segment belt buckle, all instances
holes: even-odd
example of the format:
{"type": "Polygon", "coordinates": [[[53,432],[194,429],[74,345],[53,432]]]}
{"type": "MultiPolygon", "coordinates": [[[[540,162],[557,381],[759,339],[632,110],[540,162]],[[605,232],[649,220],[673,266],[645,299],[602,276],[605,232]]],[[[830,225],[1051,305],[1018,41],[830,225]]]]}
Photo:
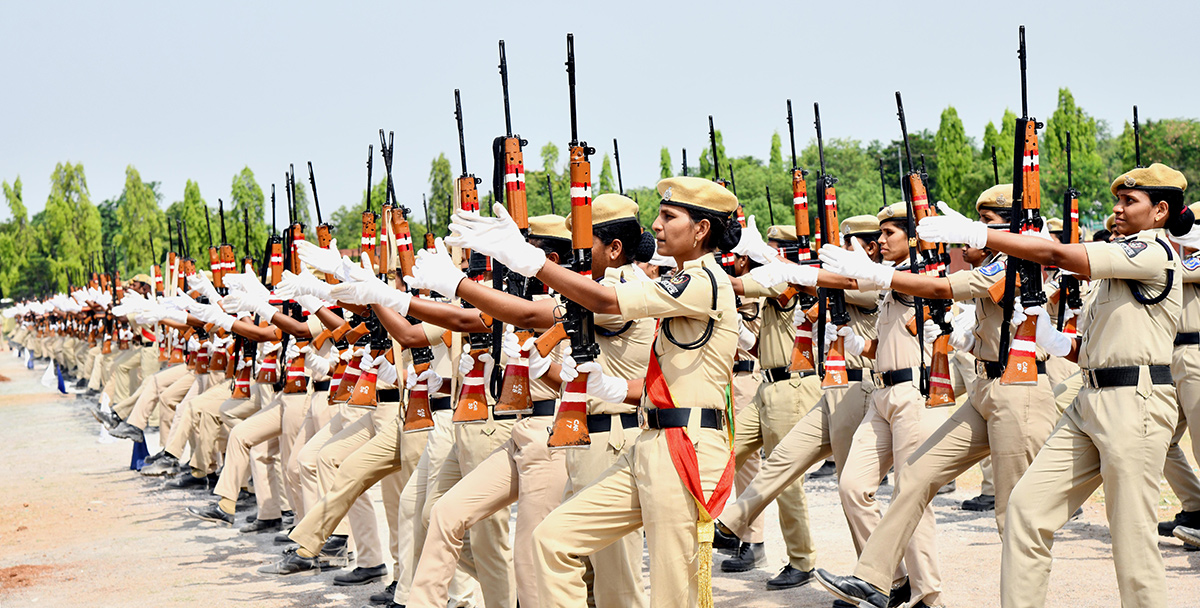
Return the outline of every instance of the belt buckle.
{"type": "Polygon", "coordinates": [[[887,388],[883,380],[882,374],[873,370],[871,373],[872,382],[877,389],[887,388]]]}
{"type": "Polygon", "coordinates": [[[1094,389],[1098,388],[1095,375],[1095,371],[1091,369],[1083,370],[1083,377],[1088,388],[1094,389]]]}
{"type": "Polygon", "coordinates": [[[650,430],[646,413],[646,408],[639,406],[636,411],[637,417],[637,423],[639,428],[643,430],[650,430]]]}

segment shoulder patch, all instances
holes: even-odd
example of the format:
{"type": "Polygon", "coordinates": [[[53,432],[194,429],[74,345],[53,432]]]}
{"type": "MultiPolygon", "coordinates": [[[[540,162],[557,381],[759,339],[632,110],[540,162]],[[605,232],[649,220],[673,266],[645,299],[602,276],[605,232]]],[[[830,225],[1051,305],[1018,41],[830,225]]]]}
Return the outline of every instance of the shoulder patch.
{"type": "Polygon", "coordinates": [[[1125,242],[1120,242],[1119,245],[1129,258],[1133,258],[1147,248],[1147,243],[1139,240],[1132,240],[1125,242]]]}
{"type": "Polygon", "coordinates": [[[659,280],[658,285],[664,289],[667,293],[673,297],[678,298],[690,283],[691,276],[685,273],[680,273],[668,278],[659,280]]]}
{"type": "Polygon", "coordinates": [[[1193,255],[1187,257],[1182,260],[1182,264],[1186,269],[1191,270],[1195,270],[1200,267],[1200,258],[1193,255]]]}
{"type": "Polygon", "coordinates": [[[979,272],[985,276],[991,277],[999,273],[1005,269],[1005,263],[1002,261],[997,261],[979,268],[979,272]]]}

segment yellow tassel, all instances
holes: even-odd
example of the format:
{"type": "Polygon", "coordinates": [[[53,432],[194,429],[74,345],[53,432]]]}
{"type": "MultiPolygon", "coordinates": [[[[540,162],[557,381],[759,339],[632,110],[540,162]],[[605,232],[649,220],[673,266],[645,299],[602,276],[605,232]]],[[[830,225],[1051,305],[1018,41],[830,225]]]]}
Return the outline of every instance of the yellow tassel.
{"type": "Polygon", "coordinates": [[[712,608],[714,604],[712,589],[712,564],[713,560],[712,545],[714,537],[714,522],[702,507],[699,511],[699,518],[697,522],[697,529],[699,545],[698,554],[698,603],[700,608],[712,608]]]}

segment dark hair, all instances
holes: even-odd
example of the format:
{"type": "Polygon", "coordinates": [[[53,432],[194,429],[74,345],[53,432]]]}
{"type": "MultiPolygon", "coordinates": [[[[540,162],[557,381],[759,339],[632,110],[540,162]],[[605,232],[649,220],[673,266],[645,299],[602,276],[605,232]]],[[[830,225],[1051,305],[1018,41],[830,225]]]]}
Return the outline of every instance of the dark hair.
{"type": "Polygon", "coordinates": [[[991,211],[996,214],[1005,222],[1011,222],[1012,212],[1012,207],[1000,207],[984,206],[980,208],[980,212],[985,209],[991,211]]]}
{"type": "Polygon", "coordinates": [[[626,220],[611,222],[593,229],[593,235],[606,246],[617,240],[622,242],[623,263],[642,262],[649,262],[656,250],[654,237],[648,231],[644,231],[639,223],[633,217],[626,220]]]}
{"type": "Polygon", "coordinates": [[[1112,236],[1112,232],[1106,229],[1100,229],[1095,232],[1092,236],[1092,242],[1108,242],[1112,236]]]}
{"type": "Polygon", "coordinates": [[[1184,196],[1182,190],[1175,188],[1140,188],[1149,195],[1152,204],[1162,201],[1168,203],[1169,213],[1165,226],[1173,236],[1182,236],[1188,233],[1195,223],[1195,217],[1189,208],[1184,205],[1184,196]]]}
{"type": "Polygon", "coordinates": [[[882,232],[881,230],[878,231],[853,233],[844,235],[843,242],[855,237],[861,238],[864,244],[867,244],[878,241],[881,236],[882,232]]]}
{"type": "MultiPolygon", "coordinates": [[[[909,225],[907,216],[902,218],[897,218],[885,219],[880,222],[881,226],[886,223],[892,223],[897,225],[901,231],[905,233],[907,236],[912,237],[913,235],[909,233],[909,225]]],[[[882,229],[879,233],[882,234],[882,229]]]]}
{"type": "Polygon", "coordinates": [[[569,262],[571,253],[571,243],[569,240],[554,238],[543,238],[532,236],[529,239],[529,243],[542,250],[548,255],[552,253],[558,254],[559,264],[564,264],[569,262]]]}
{"type": "Polygon", "coordinates": [[[685,208],[694,223],[703,220],[708,220],[711,228],[707,239],[702,246],[707,250],[715,250],[728,251],[734,248],[741,239],[741,226],[734,218],[733,214],[727,214],[686,206],[685,208]]]}

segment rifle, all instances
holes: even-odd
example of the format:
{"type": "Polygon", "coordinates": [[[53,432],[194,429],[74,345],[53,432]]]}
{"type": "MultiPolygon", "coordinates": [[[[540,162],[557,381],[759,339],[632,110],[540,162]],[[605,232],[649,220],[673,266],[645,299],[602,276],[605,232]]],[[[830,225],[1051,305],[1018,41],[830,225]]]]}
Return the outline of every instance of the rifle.
{"type": "MultiPolygon", "coordinates": [[[[398,290],[405,287],[404,282],[412,275],[415,259],[410,227],[407,217],[408,209],[396,203],[393,207],[390,216],[390,225],[397,248],[396,261],[398,271],[395,275],[395,285],[398,290]]],[[[403,433],[429,430],[434,424],[429,406],[428,383],[419,381],[409,392],[409,396],[404,415],[403,433]]],[[[428,370],[434,358],[431,347],[409,348],[415,373],[419,375],[428,370]]],[[[406,319],[414,325],[420,322],[410,316],[406,319]]],[[[409,292],[416,296],[418,292],[409,288],[409,292]]]]}
{"type": "Polygon", "coordinates": [[[1135,164],[1136,168],[1142,168],[1140,150],[1140,125],[1138,117],[1138,109],[1135,104],[1133,107],[1133,115],[1134,119],[1133,121],[1135,145],[1135,164]]]}
{"type": "Polygon", "coordinates": [[[221,270],[220,275],[214,277],[214,285],[220,295],[227,295],[227,289],[224,284],[224,275],[236,272],[233,247],[229,243],[227,237],[223,206],[223,201],[218,198],[219,206],[219,212],[221,235],[221,243],[218,249],[218,255],[221,266],[221,270]]]}
{"type": "Polygon", "coordinates": [[[176,249],[176,241],[171,232],[171,226],[172,220],[166,217],[166,221],[168,236],[168,251],[166,259],[166,267],[164,270],[164,295],[168,297],[174,296],[177,284],[175,277],[178,273],[178,264],[176,249]]]}
{"type": "Polygon", "coordinates": [[[210,267],[213,277],[213,282],[215,286],[220,277],[223,267],[220,261],[219,252],[218,248],[213,244],[211,228],[211,222],[209,216],[208,209],[205,205],[204,210],[208,240],[208,255],[210,267]]]}
{"type": "Polygon", "coordinates": [[[713,159],[712,165],[714,173],[713,181],[728,188],[730,183],[721,179],[719,169],[720,163],[718,153],[718,149],[716,141],[714,124],[712,114],[708,116],[709,125],[709,133],[710,143],[713,159]]]}
{"type": "Polygon", "coordinates": [[[624,195],[623,185],[619,155],[619,151],[617,139],[613,138],[614,150],[614,157],[617,173],[619,194],[624,195]]]}
{"type": "MultiPolygon", "coordinates": [[[[488,417],[488,409],[483,377],[485,362],[481,360],[481,356],[488,353],[492,346],[492,334],[488,332],[468,333],[469,353],[473,360],[473,368],[465,375],[451,420],[455,423],[469,423],[485,421],[488,417]]],[[[477,185],[481,180],[468,172],[466,161],[464,128],[459,89],[455,89],[455,115],[458,129],[462,174],[457,180],[457,191],[459,195],[459,210],[479,212],[479,201],[477,185]]],[[[472,280],[481,280],[486,267],[481,268],[471,264],[471,250],[464,248],[462,252],[462,258],[468,265],[468,274],[472,280]]],[[[462,301],[463,308],[474,308],[470,303],[462,301]]]]}
{"type": "Polygon", "coordinates": [[[162,296],[162,269],[158,263],[153,241],[153,229],[148,231],[152,260],[151,269],[151,274],[153,295],[162,296]]]}
{"type": "Polygon", "coordinates": [[[425,194],[421,195],[423,199],[422,203],[426,222],[426,230],[424,238],[424,249],[433,249],[435,246],[435,238],[432,218],[429,213],[427,202],[425,194]]]}
{"type": "Polygon", "coordinates": [[[682,176],[688,176],[688,169],[686,148],[682,148],[682,176]]]}
{"type": "Polygon", "coordinates": [[[997,160],[996,150],[996,146],[991,146],[991,153],[994,175],[994,185],[999,185],[1000,181],[999,180],[997,160]]]}
{"type": "Polygon", "coordinates": [[[548,196],[549,196],[549,205],[551,214],[555,214],[554,202],[553,193],[553,188],[549,171],[546,176],[548,196]]]}
{"type": "MultiPolygon", "coordinates": [[[[287,246],[287,259],[284,264],[292,274],[299,274],[301,266],[297,243],[305,240],[304,231],[305,225],[299,221],[298,203],[295,196],[294,165],[290,164],[286,176],[289,211],[289,227],[286,234],[287,246]]],[[[305,353],[301,352],[288,365],[284,379],[283,394],[307,393],[308,379],[305,373],[305,353]]],[[[304,311],[293,299],[283,303],[283,313],[298,321],[304,322],[304,311]]],[[[281,352],[286,353],[287,344],[291,337],[290,333],[282,336],[281,352]]],[[[298,350],[308,346],[309,341],[296,340],[298,350]]]]}
{"type": "MultiPolygon", "coordinates": [[[[571,189],[572,242],[571,269],[587,277],[591,276],[591,251],[593,243],[591,205],[591,178],[589,157],[596,150],[578,139],[577,131],[574,47],[572,34],[568,34],[566,70],[568,75],[571,127],[571,139],[569,146],[571,189]]],[[[586,422],[587,403],[586,399],[587,373],[580,373],[576,379],[566,383],[562,390],[562,398],[548,442],[550,448],[586,447],[591,444],[586,422]]],[[[595,360],[599,353],[599,346],[594,340],[593,312],[568,298],[565,302],[566,313],[558,332],[553,328],[543,336],[545,342],[556,342],[555,336],[564,332],[570,341],[571,355],[578,364],[595,360]]],[[[550,351],[541,351],[543,340],[539,340],[539,350],[544,355],[550,351]]]]}
{"type": "Polygon", "coordinates": [[[376,215],[371,209],[371,194],[372,184],[371,180],[373,152],[373,145],[369,145],[368,151],[367,170],[368,182],[367,186],[366,205],[361,217],[362,235],[360,245],[361,253],[369,259],[373,268],[376,261],[374,257],[376,230],[376,215]]]}
{"type": "Polygon", "coordinates": [[[769,185],[766,185],[765,188],[766,191],[767,207],[769,218],[770,225],[774,226],[775,222],[773,212],[771,197],[769,185]]]}
{"type": "MultiPolygon", "coordinates": [[[[528,239],[529,229],[522,149],[528,142],[512,132],[506,61],[503,39],[500,44],[500,71],[504,104],[506,131],[505,136],[496,138],[493,143],[494,170],[493,175],[493,188],[497,202],[504,204],[523,235],[528,239]],[[502,175],[504,180],[503,188],[500,181],[502,175]]],[[[531,384],[528,373],[529,352],[522,352],[520,357],[509,359],[502,373],[498,365],[494,365],[490,384],[491,392],[497,401],[493,411],[508,414],[532,414],[531,384]]],[[[493,262],[493,284],[498,289],[526,300],[532,299],[527,278],[515,273],[509,273],[504,265],[493,262]]],[[[492,352],[495,361],[499,363],[503,337],[503,323],[493,321],[492,352]]],[[[528,329],[514,327],[518,342],[521,346],[534,333],[528,329]]]]}
{"type": "MultiPolygon", "coordinates": [[[[921,378],[919,385],[922,395],[926,396],[926,407],[934,407],[953,403],[955,398],[949,374],[949,336],[952,328],[945,318],[952,304],[947,300],[925,300],[914,297],[914,319],[907,329],[917,337],[920,353],[921,378]],[[935,340],[932,352],[932,365],[926,368],[923,329],[926,318],[931,318],[941,328],[941,333],[935,340]]],[[[916,226],[923,218],[935,215],[928,202],[925,171],[916,169],[913,163],[900,91],[896,91],[898,112],[909,170],[902,178],[902,193],[907,210],[909,238],[910,273],[945,276],[944,254],[940,245],[916,238],[916,226]]]]}
{"type": "MultiPolygon", "coordinates": [[[[283,242],[275,231],[276,201],[274,184],[272,184],[272,233],[266,242],[264,256],[268,261],[262,268],[264,285],[272,292],[271,304],[278,304],[274,294],[275,288],[281,279],[284,264],[283,253],[283,242]]],[[[263,357],[255,382],[273,385],[279,381],[279,359],[283,354],[283,344],[280,349],[263,357]]],[[[282,341],[282,332],[277,331],[276,339],[271,342],[282,341]]],[[[269,322],[269,319],[257,319],[257,323],[269,322]]]]}
{"type": "Polygon", "coordinates": [[[180,273],[177,278],[178,284],[177,286],[180,291],[186,293],[189,291],[186,283],[186,277],[195,274],[195,261],[190,255],[190,249],[186,229],[186,223],[177,219],[178,227],[178,233],[182,238],[181,243],[182,245],[181,250],[184,256],[180,264],[180,273]]]}
{"type": "MultiPolygon", "coordinates": [[[[1063,244],[1076,244],[1080,242],[1079,218],[1079,192],[1072,185],[1071,135],[1069,130],[1066,134],[1067,189],[1064,195],[1063,213],[1064,225],[1060,238],[1063,244]]],[[[1075,316],[1066,321],[1066,310],[1079,310],[1082,306],[1079,279],[1075,275],[1063,273],[1059,279],[1060,287],[1058,293],[1059,309],[1057,329],[1072,339],[1077,338],[1076,321],[1075,316]]]]}
{"type": "MultiPolygon", "coordinates": [[[[808,207],[806,176],[808,171],[800,167],[797,162],[794,135],[794,123],[790,98],[787,102],[787,119],[791,149],[792,167],[791,171],[794,221],[798,245],[794,254],[789,248],[785,248],[784,257],[798,263],[806,263],[803,259],[806,255],[811,260],[817,260],[817,252],[810,250],[810,238],[811,231],[808,207]]],[[[813,320],[807,314],[797,329],[788,371],[815,371],[812,334],[813,320]]],[[[817,301],[816,297],[789,286],[787,290],[777,298],[773,305],[784,311],[794,296],[799,299],[791,305],[799,305],[802,310],[809,310],[817,301]]]]}
{"type": "MultiPolygon", "coordinates": [[[[830,321],[839,328],[849,324],[850,318],[845,302],[843,289],[818,288],[818,373],[823,376],[821,388],[847,388],[849,384],[846,368],[843,336],[838,335],[831,345],[828,354],[824,353],[825,314],[823,309],[828,308],[830,321]]],[[[820,170],[817,186],[818,199],[823,201],[822,211],[818,215],[820,232],[824,243],[837,243],[839,227],[835,185],[838,180],[827,172],[823,151],[823,140],[818,103],[814,103],[815,128],[817,136],[820,170]]]]}
{"type": "MultiPolygon", "coordinates": [[[[1047,299],[1042,287],[1042,269],[1037,264],[1009,256],[1006,271],[1004,309],[1004,322],[1001,328],[1001,354],[1006,356],[1005,369],[1000,381],[1002,385],[1033,385],[1037,384],[1036,354],[1036,317],[1030,316],[1018,328],[1009,345],[1009,328],[1014,306],[1016,282],[1019,278],[1022,307],[1027,308],[1044,305],[1047,299]]],[[[1013,206],[1009,231],[1015,233],[1033,233],[1041,230],[1040,204],[1040,178],[1037,130],[1044,125],[1028,115],[1027,104],[1025,29],[1022,24],[1019,31],[1019,56],[1021,76],[1022,104],[1022,116],[1017,119],[1014,152],[1013,206]],[[1015,203],[1020,200],[1020,209],[1015,203]]]]}

